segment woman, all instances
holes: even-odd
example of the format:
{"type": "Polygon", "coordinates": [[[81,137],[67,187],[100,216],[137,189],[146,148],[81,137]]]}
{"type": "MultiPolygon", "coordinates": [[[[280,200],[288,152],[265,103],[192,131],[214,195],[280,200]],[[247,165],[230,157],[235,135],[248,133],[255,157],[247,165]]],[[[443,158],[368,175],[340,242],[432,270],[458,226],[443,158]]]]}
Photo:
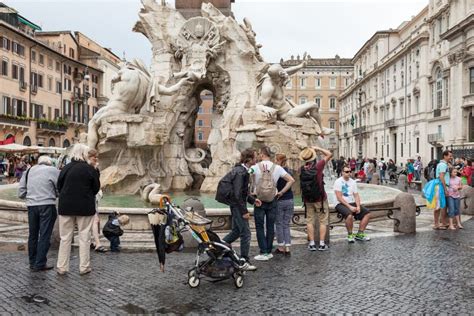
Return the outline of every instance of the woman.
{"type": "MultiPolygon", "coordinates": [[[[102,197],[102,191],[98,191],[100,192],[96,196],[96,210],[93,221],[92,230],[92,236],[94,241],[91,245],[91,249],[95,249],[95,252],[104,253],[108,251],[101,245],[100,238],[100,222],[98,206],[99,202],[102,197]]],[[[96,149],[90,149],[88,153],[88,160],[89,164],[93,167],[99,172],[98,167],[98,154],[96,149]]]]}
{"type": "Polygon", "coordinates": [[[413,180],[415,171],[413,163],[411,159],[409,159],[407,160],[406,169],[408,174],[407,179],[408,177],[408,183],[410,184],[413,180]]]}
{"type": "Polygon", "coordinates": [[[474,169],[474,167],[472,163],[472,160],[468,159],[467,158],[464,168],[463,168],[461,173],[463,181],[463,184],[466,184],[470,186],[473,186],[472,180],[472,176],[474,169]]]}
{"type": "Polygon", "coordinates": [[[58,179],[59,203],[58,211],[59,219],[60,244],[57,265],[57,273],[63,275],[69,271],[69,263],[71,247],[75,223],[78,227],[79,241],[80,274],[83,275],[91,272],[90,263],[90,233],[96,209],[95,196],[99,192],[100,188],[99,174],[95,168],[87,163],[88,157],[89,147],[82,144],[75,144],[70,153],[71,162],[62,169],[58,179]]]}
{"type": "MultiPolygon", "coordinates": [[[[278,246],[274,254],[283,254],[289,256],[291,255],[290,248],[291,244],[290,227],[290,222],[293,216],[294,210],[293,192],[292,192],[291,187],[288,191],[281,195],[277,195],[278,202],[277,205],[277,212],[275,224],[276,226],[276,234],[278,246]]],[[[288,169],[286,164],[287,162],[287,158],[285,154],[276,154],[276,164],[280,165],[287,172],[292,175],[288,169]]],[[[280,178],[277,183],[277,189],[279,193],[286,185],[286,181],[282,178],[280,178]]]]}

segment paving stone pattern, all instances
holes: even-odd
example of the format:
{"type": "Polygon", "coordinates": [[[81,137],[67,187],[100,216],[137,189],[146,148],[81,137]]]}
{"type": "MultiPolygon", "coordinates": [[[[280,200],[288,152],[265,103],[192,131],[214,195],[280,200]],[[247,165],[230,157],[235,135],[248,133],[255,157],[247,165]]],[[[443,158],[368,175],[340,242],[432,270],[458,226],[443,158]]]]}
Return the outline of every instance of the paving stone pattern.
{"type": "MultiPolygon", "coordinates": [[[[27,267],[27,255],[23,252],[0,252],[2,271],[0,282],[0,314],[87,314],[165,313],[186,314],[223,313],[290,313],[294,314],[313,313],[429,313],[471,314],[474,310],[474,282],[473,273],[474,251],[474,219],[464,224],[466,229],[459,231],[428,231],[414,235],[378,238],[366,243],[348,244],[344,242],[333,243],[329,252],[308,252],[303,245],[295,246],[291,258],[275,258],[269,262],[257,263],[258,271],[246,273],[244,288],[236,289],[230,280],[214,284],[203,281],[198,289],[190,289],[187,284],[187,270],[193,265],[194,253],[169,254],[165,273],[159,272],[157,256],[153,253],[92,254],[93,272],[87,276],[78,276],[78,257],[71,259],[71,272],[65,276],[58,276],[54,271],[31,273],[27,267]],[[38,294],[48,299],[48,303],[28,303],[28,297],[38,294]]],[[[55,258],[57,254],[53,252],[50,257],[55,258]]]]}

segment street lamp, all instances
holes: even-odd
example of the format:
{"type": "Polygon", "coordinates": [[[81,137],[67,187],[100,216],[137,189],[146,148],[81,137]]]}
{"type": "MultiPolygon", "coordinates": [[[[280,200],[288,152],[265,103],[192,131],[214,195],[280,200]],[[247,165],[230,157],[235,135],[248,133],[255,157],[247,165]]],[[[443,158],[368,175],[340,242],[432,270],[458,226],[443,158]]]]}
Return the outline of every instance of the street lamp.
{"type": "Polygon", "coordinates": [[[361,89],[363,88],[359,88],[358,94],[359,106],[359,142],[358,155],[358,159],[361,163],[362,162],[363,154],[362,150],[363,148],[362,144],[363,140],[362,133],[362,95],[365,95],[365,92],[361,89]]]}

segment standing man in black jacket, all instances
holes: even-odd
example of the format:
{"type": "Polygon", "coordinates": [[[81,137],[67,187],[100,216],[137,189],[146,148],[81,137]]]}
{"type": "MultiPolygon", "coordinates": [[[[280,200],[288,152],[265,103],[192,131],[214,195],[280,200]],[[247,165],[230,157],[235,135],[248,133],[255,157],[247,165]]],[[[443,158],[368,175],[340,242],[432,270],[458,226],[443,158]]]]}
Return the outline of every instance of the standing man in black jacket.
{"type": "Polygon", "coordinates": [[[249,168],[256,163],[256,152],[252,149],[246,149],[241,154],[240,163],[233,168],[232,173],[234,174],[232,182],[233,186],[233,194],[232,198],[229,202],[232,218],[232,231],[222,239],[226,242],[230,244],[240,237],[241,251],[241,257],[247,261],[242,268],[249,271],[256,271],[256,267],[250,264],[249,257],[251,234],[249,226],[249,221],[250,215],[247,208],[247,202],[259,206],[261,205],[261,201],[249,195],[249,168]]]}

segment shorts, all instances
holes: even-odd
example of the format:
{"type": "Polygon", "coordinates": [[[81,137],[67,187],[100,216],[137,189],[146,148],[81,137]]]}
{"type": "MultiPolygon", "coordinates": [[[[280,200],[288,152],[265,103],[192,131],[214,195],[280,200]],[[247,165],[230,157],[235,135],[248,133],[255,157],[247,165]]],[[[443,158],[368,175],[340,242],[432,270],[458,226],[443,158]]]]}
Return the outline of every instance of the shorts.
{"type": "Polygon", "coordinates": [[[307,216],[307,224],[314,224],[315,217],[318,216],[320,225],[328,225],[329,213],[329,206],[328,201],[327,199],[322,202],[318,202],[310,203],[309,202],[305,203],[306,210],[307,216]]]}
{"type": "MultiPolygon", "coordinates": [[[[342,204],[337,204],[335,210],[339,213],[345,218],[346,218],[350,215],[353,215],[355,220],[362,220],[362,218],[370,213],[368,209],[361,205],[361,209],[359,213],[357,214],[354,213],[348,208],[344,205],[342,204]]],[[[355,207],[356,205],[356,203],[350,203],[350,205],[355,207]]]]}

